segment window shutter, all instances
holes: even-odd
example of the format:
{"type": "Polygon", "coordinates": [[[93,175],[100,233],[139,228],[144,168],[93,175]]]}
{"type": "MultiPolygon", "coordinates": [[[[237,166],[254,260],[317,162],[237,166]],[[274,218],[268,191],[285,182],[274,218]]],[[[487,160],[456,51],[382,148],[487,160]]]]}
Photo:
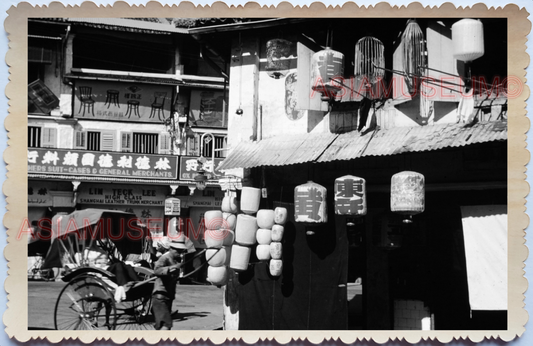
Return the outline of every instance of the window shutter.
{"type": "Polygon", "coordinates": [[[103,151],[114,151],[115,149],[115,131],[102,131],[101,134],[101,143],[100,150],[103,151]]]}
{"type": "Polygon", "coordinates": [[[55,128],[48,128],[44,127],[42,131],[42,147],[55,148],[57,147],[57,129],[55,128]]]}
{"type": "Polygon", "coordinates": [[[195,136],[191,138],[191,137],[187,139],[187,154],[190,156],[200,156],[200,150],[199,146],[200,136],[196,134],[195,136]]]}
{"type": "Polygon", "coordinates": [[[159,148],[159,153],[162,154],[170,154],[171,144],[171,138],[169,134],[163,133],[161,135],[160,133],[159,140],[160,143],[159,148]]]}
{"type": "Polygon", "coordinates": [[[121,151],[124,152],[132,152],[132,133],[130,132],[121,132],[121,151]]]}
{"type": "Polygon", "coordinates": [[[300,42],[297,43],[297,85],[296,89],[297,95],[297,109],[300,110],[328,111],[328,103],[321,100],[321,95],[318,91],[313,93],[312,87],[315,81],[311,81],[311,77],[312,57],[315,52],[300,42]]]}
{"type": "Polygon", "coordinates": [[[74,134],[74,149],[87,149],[87,132],[83,131],[75,131],[74,134]]]}

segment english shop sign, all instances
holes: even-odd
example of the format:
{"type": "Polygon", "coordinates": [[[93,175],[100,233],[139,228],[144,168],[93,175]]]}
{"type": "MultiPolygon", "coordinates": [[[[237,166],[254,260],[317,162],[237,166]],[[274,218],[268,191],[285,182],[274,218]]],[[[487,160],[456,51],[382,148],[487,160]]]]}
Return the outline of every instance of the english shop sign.
{"type": "Polygon", "coordinates": [[[83,175],[117,177],[126,177],[156,179],[175,179],[177,176],[177,158],[172,156],[164,156],[144,154],[101,152],[92,152],[76,150],[29,148],[27,153],[28,173],[62,174],[67,175],[83,175]]]}

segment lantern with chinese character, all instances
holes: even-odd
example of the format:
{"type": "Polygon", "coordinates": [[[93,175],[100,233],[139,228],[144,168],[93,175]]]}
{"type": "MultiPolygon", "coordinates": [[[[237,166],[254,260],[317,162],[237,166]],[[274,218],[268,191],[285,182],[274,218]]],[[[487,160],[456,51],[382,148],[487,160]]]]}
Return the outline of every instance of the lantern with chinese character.
{"type": "MultiPolygon", "coordinates": [[[[411,216],[423,212],[425,207],[425,186],[424,188],[425,179],[423,175],[419,173],[410,171],[403,171],[392,176],[391,183],[391,210],[397,213],[411,216]]],[[[409,218],[403,222],[410,222],[409,218]]]]}
{"type": "Polygon", "coordinates": [[[341,53],[333,50],[326,46],[326,49],[319,51],[312,56],[311,66],[312,70],[311,77],[312,89],[322,94],[322,100],[327,100],[335,98],[337,93],[343,88],[337,81],[336,83],[334,78],[343,77],[344,73],[344,55],[341,53]]]}
{"type": "Polygon", "coordinates": [[[266,44],[266,53],[267,61],[265,69],[270,77],[277,79],[286,75],[290,68],[290,59],[288,59],[290,55],[291,46],[291,42],[283,39],[271,39],[266,44]]]}
{"type": "Polygon", "coordinates": [[[367,214],[366,197],[366,181],[362,178],[350,175],[346,175],[336,179],[334,187],[335,214],[340,215],[362,216],[367,214]]]}
{"type": "Polygon", "coordinates": [[[367,36],[360,39],[355,46],[355,54],[354,75],[359,79],[371,84],[375,83],[383,78],[385,70],[384,47],[382,42],[376,38],[367,36]]]}
{"type": "Polygon", "coordinates": [[[327,223],[326,193],[326,188],[309,180],[308,183],[297,186],[294,191],[295,215],[295,222],[316,223],[327,223]]]}
{"type": "Polygon", "coordinates": [[[473,19],[462,19],[452,25],[452,33],[453,55],[458,60],[469,62],[474,60],[484,55],[484,44],[483,25],[481,21],[473,19]]]}

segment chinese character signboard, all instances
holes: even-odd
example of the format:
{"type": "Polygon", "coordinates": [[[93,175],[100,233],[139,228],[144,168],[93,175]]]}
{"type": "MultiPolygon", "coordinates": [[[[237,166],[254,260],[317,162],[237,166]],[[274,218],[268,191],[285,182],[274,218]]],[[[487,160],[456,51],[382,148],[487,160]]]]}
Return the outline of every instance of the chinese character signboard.
{"type": "Polygon", "coordinates": [[[163,206],[165,193],[167,188],[163,186],[150,186],[126,185],[114,184],[110,185],[104,184],[90,184],[82,183],[79,188],[77,200],[79,204],[89,204],[136,205],[149,207],[152,206],[163,206]]]}
{"type": "MultiPolygon", "coordinates": [[[[201,166],[198,161],[198,157],[180,156],[180,161],[179,180],[193,180],[198,175],[198,171],[201,166]]],[[[206,171],[205,174],[209,179],[217,179],[213,174],[209,173],[213,168],[213,164],[212,159],[206,158],[207,162],[203,164],[203,169],[206,171]]],[[[218,167],[218,166],[225,158],[214,158],[214,167],[218,167]]],[[[223,175],[223,173],[215,169],[215,173],[218,175],[223,175]]]]}
{"type": "Polygon", "coordinates": [[[82,175],[116,177],[123,177],[145,179],[175,179],[177,176],[177,157],[170,156],[127,153],[105,152],[93,152],[77,150],[53,149],[29,148],[27,154],[29,173],[61,174],[66,175],[82,175]]]}
{"type": "Polygon", "coordinates": [[[172,86],[147,84],[120,82],[107,82],[88,80],[80,80],[76,82],[73,110],[73,116],[82,119],[94,119],[117,120],[160,123],[165,119],[169,118],[172,100],[172,86]]]}

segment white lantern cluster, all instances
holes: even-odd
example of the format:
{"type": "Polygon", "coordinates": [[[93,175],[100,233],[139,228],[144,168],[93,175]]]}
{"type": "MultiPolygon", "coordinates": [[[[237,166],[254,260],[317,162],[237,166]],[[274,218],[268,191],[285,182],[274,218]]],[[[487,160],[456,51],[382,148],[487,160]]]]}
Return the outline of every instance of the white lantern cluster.
{"type": "Polygon", "coordinates": [[[225,196],[222,202],[222,211],[216,210],[206,212],[204,216],[206,229],[205,234],[205,242],[208,249],[205,254],[208,265],[207,280],[218,287],[227,284],[228,274],[227,266],[228,267],[231,256],[232,245],[234,241],[235,236],[234,232],[236,223],[236,215],[239,209],[238,202],[234,196],[225,196]]]}

